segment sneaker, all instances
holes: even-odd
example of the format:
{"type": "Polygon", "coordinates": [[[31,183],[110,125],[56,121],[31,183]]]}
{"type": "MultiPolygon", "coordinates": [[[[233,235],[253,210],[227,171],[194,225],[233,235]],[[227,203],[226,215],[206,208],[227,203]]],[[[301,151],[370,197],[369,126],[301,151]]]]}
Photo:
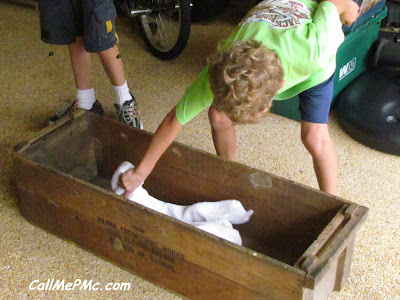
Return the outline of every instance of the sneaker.
{"type": "MultiPolygon", "coordinates": [[[[72,112],[78,109],[77,104],[77,100],[74,101],[74,102],[67,104],[57,111],[47,122],[48,126],[54,123],[67,115],[72,112]]],[[[100,102],[96,100],[93,105],[93,106],[89,111],[100,115],[104,115],[104,110],[101,103],[100,102]]]]}
{"type": "Polygon", "coordinates": [[[114,104],[115,108],[117,112],[116,119],[125,124],[141,129],[143,129],[143,125],[140,119],[138,111],[137,103],[135,99],[132,94],[132,100],[125,101],[122,105],[114,104]]]}

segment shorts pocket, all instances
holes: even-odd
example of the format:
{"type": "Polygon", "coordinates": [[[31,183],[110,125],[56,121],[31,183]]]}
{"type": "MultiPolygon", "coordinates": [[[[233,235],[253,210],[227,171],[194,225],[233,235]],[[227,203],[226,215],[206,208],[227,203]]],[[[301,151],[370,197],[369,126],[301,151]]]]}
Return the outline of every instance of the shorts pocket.
{"type": "Polygon", "coordinates": [[[96,24],[98,37],[101,39],[114,39],[115,35],[115,30],[114,26],[115,22],[115,19],[117,15],[116,9],[112,1],[108,1],[101,4],[95,8],[96,24]]]}

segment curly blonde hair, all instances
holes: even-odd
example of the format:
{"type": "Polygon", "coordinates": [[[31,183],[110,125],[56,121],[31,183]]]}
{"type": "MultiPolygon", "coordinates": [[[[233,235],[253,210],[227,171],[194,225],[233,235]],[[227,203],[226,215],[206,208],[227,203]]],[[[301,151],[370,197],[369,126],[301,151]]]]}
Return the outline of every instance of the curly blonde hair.
{"type": "Polygon", "coordinates": [[[269,49],[260,42],[253,40],[246,41],[237,41],[232,47],[225,49],[220,46],[216,53],[208,59],[210,84],[214,96],[213,105],[217,111],[226,113],[229,118],[235,123],[257,123],[266,115],[278,90],[282,87],[283,83],[284,74],[281,62],[275,51],[269,49]]]}

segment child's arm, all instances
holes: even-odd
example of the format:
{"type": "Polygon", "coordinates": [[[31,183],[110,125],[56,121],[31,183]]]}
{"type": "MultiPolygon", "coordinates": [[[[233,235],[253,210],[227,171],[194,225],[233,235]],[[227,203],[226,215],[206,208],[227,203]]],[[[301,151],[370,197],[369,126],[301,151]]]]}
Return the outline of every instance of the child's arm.
{"type": "Polygon", "coordinates": [[[211,105],[213,99],[213,95],[209,87],[208,72],[208,67],[206,67],[187,90],[175,108],[170,111],[164,119],[155,133],[144,156],[136,168],[127,172],[121,176],[121,180],[125,188],[127,197],[138,187],[139,187],[152,171],[155,165],[161,156],[167,149],[176,137],[183,125],[192,119],[207,107],[211,105]]]}
{"type": "Polygon", "coordinates": [[[175,108],[173,108],[167,115],[159,126],[152,139],[150,145],[141,161],[136,168],[128,171],[121,176],[121,180],[125,188],[126,192],[125,196],[129,196],[137,187],[139,187],[148,176],[161,156],[171,144],[183,126],[177,120],[175,112],[175,108]]]}
{"type": "Polygon", "coordinates": [[[356,21],[359,15],[359,7],[357,3],[356,3],[352,0],[325,0],[323,1],[328,1],[334,4],[336,7],[338,11],[340,18],[341,22],[346,25],[350,25],[356,21]]]}

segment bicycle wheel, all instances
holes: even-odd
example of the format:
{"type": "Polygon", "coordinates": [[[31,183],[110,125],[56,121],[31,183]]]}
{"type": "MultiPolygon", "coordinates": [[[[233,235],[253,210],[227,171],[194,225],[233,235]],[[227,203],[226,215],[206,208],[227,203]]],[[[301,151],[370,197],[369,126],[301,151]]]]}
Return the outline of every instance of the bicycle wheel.
{"type": "Polygon", "coordinates": [[[149,50],[153,55],[163,60],[170,60],[180,55],[186,46],[190,33],[191,19],[190,4],[190,0],[148,0],[146,1],[138,1],[137,6],[138,9],[147,9],[151,12],[146,13],[139,16],[143,35],[149,50]]]}

